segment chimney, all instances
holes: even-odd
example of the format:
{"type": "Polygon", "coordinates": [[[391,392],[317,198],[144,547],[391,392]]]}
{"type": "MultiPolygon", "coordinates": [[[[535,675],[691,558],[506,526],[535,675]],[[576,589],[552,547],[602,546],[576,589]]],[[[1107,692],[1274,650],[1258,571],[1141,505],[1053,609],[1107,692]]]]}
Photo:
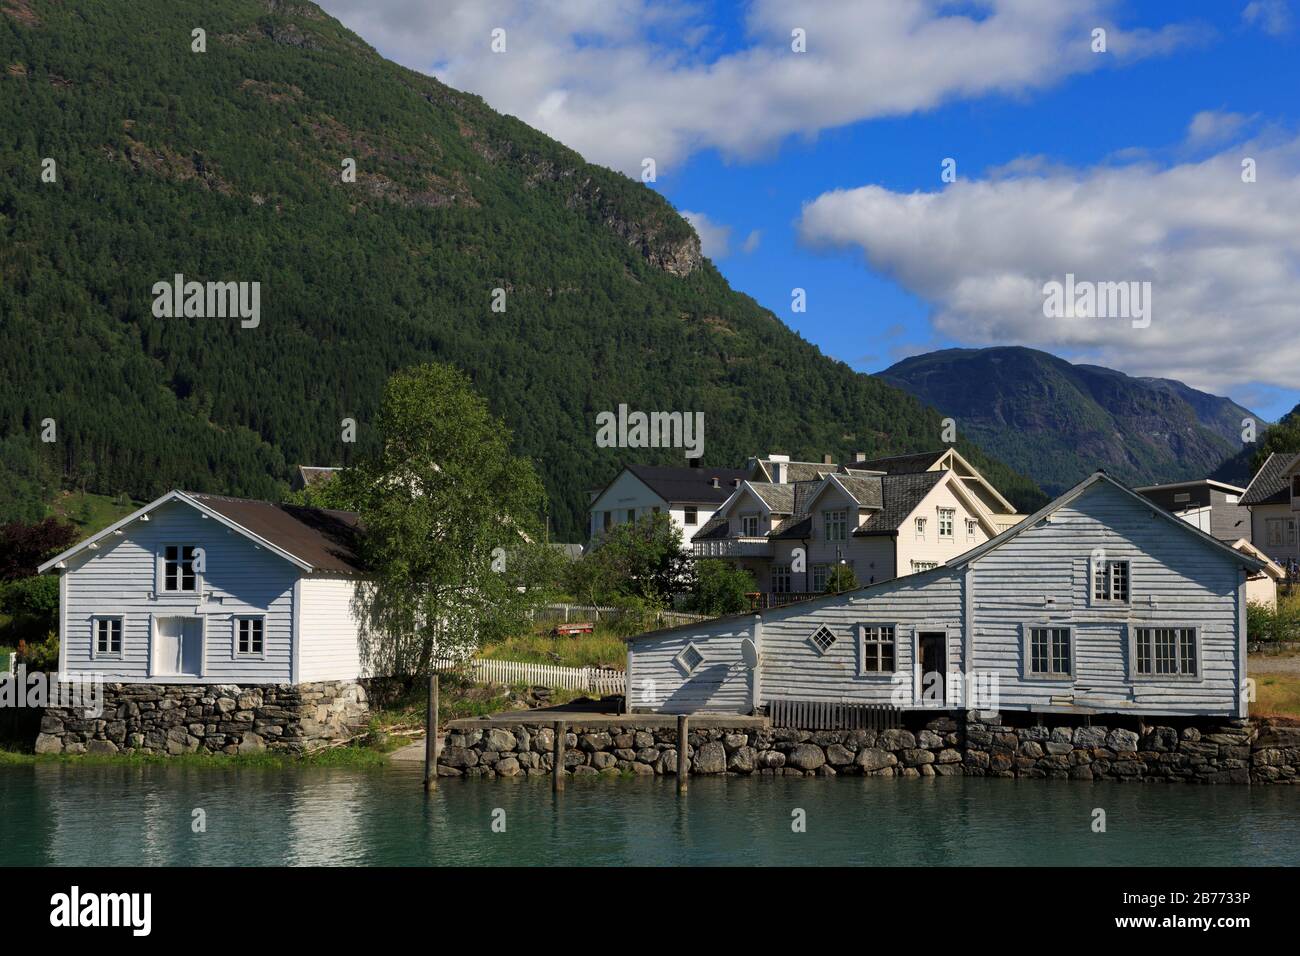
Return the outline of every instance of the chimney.
{"type": "Polygon", "coordinates": [[[771,478],[774,483],[782,484],[787,482],[788,476],[788,472],[789,456],[784,454],[770,454],[769,457],[771,478]]]}
{"type": "Polygon", "coordinates": [[[741,483],[741,479],[737,477],[732,479],[733,488],[739,488],[741,483]]]}
{"type": "Polygon", "coordinates": [[[823,456],[823,464],[829,465],[833,464],[833,458],[831,454],[828,453],[823,456]]]}
{"type": "Polygon", "coordinates": [[[865,452],[860,451],[856,452],[855,451],[854,460],[859,463],[866,460],[866,456],[865,452]]]}
{"type": "Polygon", "coordinates": [[[711,480],[711,484],[714,489],[720,489],[720,481],[718,477],[714,476],[711,480]]]}

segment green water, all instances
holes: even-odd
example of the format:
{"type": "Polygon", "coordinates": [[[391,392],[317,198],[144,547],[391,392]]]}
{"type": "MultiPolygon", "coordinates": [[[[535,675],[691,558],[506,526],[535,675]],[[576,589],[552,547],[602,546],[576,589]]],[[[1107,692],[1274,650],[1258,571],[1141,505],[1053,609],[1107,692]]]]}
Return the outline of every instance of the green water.
{"type": "Polygon", "coordinates": [[[236,770],[168,767],[80,766],[54,763],[0,769],[0,863],[8,865],[547,865],[806,865],[1071,864],[1094,865],[1264,865],[1300,863],[1300,788],[1123,784],[942,778],[911,780],[884,779],[696,778],[684,799],[676,795],[673,779],[576,779],[556,798],[547,779],[445,782],[426,799],[417,766],[365,771],[321,768],[236,770]],[[1092,832],[1095,808],[1106,811],[1106,833],[1092,832]],[[207,832],[193,832],[194,810],[202,809],[207,832]],[[807,832],[791,829],[801,809],[807,832]]]}

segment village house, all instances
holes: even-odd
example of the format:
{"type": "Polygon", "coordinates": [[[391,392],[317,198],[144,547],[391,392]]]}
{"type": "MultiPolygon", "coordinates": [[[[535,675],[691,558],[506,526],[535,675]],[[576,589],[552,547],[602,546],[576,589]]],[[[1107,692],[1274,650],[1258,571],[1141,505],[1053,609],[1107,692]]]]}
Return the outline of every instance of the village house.
{"type": "Polygon", "coordinates": [[[832,570],[838,563],[850,567],[859,584],[870,584],[933,569],[1012,526],[1023,516],[953,448],[918,454],[868,460],[860,453],[852,464],[792,462],[784,455],[750,460],[750,473],[692,539],[695,557],[729,560],[750,572],[763,605],[780,604],[823,592],[832,570]]]}
{"type": "Polygon", "coordinates": [[[768,712],[775,702],[884,705],[903,709],[963,709],[962,689],[977,686],[996,696],[981,700],[981,709],[1032,713],[1246,716],[1246,579],[1266,567],[1263,562],[1218,540],[1098,471],[1036,513],[936,568],[797,603],[629,637],[627,665],[629,708],[636,713],[768,712]]]}
{"type": "Polygon", "coordinates": [[[1263,464],[1243,494],[1241,501],[1250,511],[1250,541],[1271,558],[1285,567],[1291,562],[1300,562],[1300,540],[1297,529],[1300,518],[1300,454],[1285,454],[1273,453],[1263,464]]]}
{"type": "Polygon", "coordinates": [[[591,493],[590,516],[590,538],[593,543],[604,533],[616,525],[633,522],[648,515],[663,513],[669,515],[674,525],[682,531],[684,543],[689,546],[696,532],[712,518],[716,510],[749,474],[746,469],[720,468],[697,465],[682,467],[628,464],[609,483],[591,493]]]}
{"type": "Polygon", "coordinates": [[[1174,514],[1222,541],[1231,543],[1251,535],[1250,511],[1240,503],[1246,489],[1207,478],[1141,487],[1134,490],[1174,514]]]}

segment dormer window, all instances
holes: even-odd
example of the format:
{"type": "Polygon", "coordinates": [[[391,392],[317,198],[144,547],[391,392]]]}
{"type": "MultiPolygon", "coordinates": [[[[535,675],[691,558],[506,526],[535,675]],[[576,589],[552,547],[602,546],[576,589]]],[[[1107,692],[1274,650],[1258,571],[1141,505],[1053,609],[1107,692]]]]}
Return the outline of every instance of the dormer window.
{"type": "Polygon", "coordinates": [[[741,535],[747,537],[754,537],[758,536],[758,514],[746,514],[741,516],[741,535]]]}
{"type": "Polygon", "coordinates": [[[830,510],[823,512],[825,537],[829,541],[842,541],[847,539],[847,511],[841,510],[830,510]]]}

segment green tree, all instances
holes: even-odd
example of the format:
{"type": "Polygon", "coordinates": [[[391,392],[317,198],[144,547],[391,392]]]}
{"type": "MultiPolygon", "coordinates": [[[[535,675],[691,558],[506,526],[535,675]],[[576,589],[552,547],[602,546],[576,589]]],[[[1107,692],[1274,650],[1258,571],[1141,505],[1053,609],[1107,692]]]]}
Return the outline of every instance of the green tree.
{"type": "Polygon", "coordinates": [[[697,613],[716,615],[738,613],[747,610],[750,605],[748,595],[758,589],[751,574],[746,570],[727,562],[714,559],[706,559],[695,562],[695,583],[692,595],[692,606],[697,613]]]}
{"type": "Polygon", "coordinates": [[[849,565],[842,563],[834,565],[828,577],[826,585],[824,593],[838,593],[855,589],[859,586],[855,573],[849,565]]]}
{"type": "Polygon", "coordinates": [[[593,604],[607,603],[621,597],[632,597],[661,607],[677,592],[687,590],[692,583],[690,559],[684,550],[682,533],[667,514],[651,514],[632,522],[619,524],[610,529],[573,569],[572,588],[576,596],[593,604]]]}
{"type": "Polygon", "coordinates": [[[360,549],[372,575],[359,587],[356,604],[362,622],[361,649],[366,666],[375,674],[412,675],[427,673],[433,656],[461,656],[516,631],[542,592],[520,586],[509,572],[511,557],[539,540],[538,517],[543,511],[544,492],[530,462],[510,454],[510,432],[490,411],[463,374],[447,365],[427,364],[397,373],[388,383],[376,423],[381,446],[375,454],[336,477],[349,501],[354,501],[364,528],[360,549]]]}

